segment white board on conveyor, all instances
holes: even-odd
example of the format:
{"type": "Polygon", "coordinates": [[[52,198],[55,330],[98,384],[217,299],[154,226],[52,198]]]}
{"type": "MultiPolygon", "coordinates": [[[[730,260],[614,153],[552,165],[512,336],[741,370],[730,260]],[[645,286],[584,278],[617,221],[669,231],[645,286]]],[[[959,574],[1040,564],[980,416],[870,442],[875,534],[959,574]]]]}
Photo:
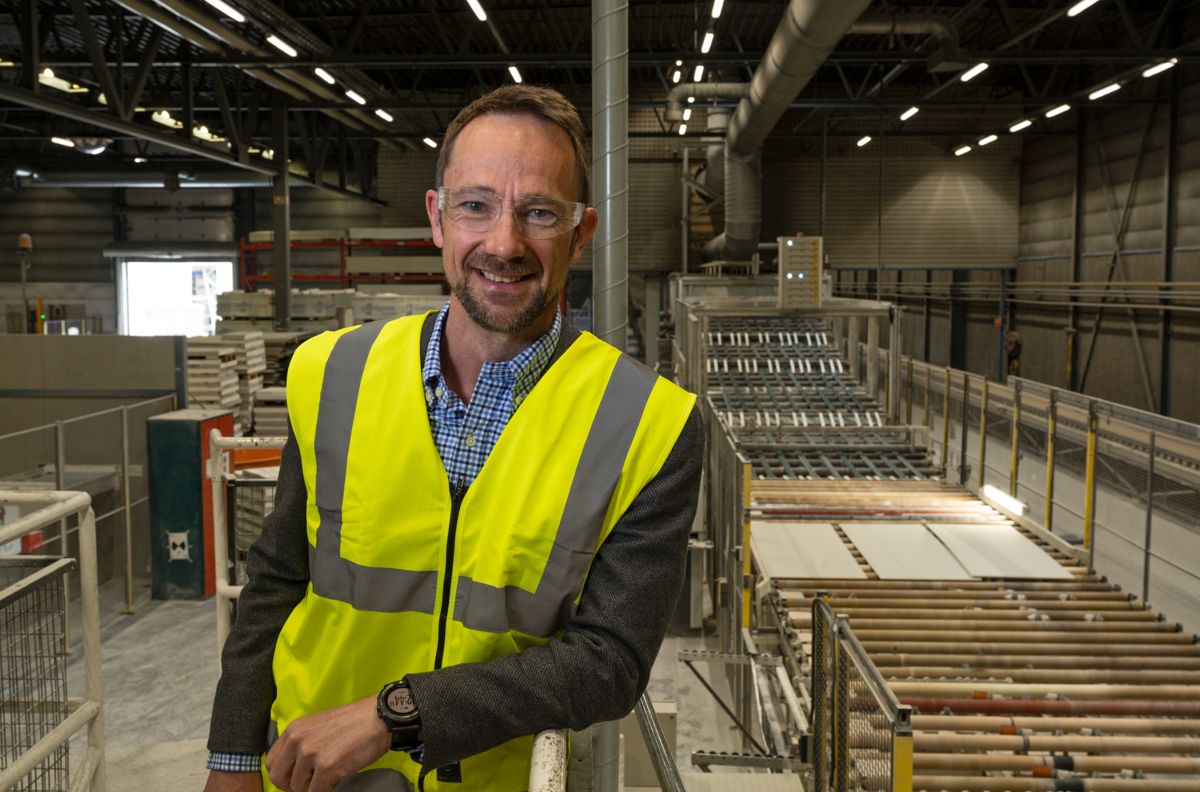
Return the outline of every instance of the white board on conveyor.
{"type": "Polygon", "coordinates": [[[773,578],[865,579],[866,575],[832,525],[827,523],[756,521],[751,523],[751,540],[752,550],[760,570],[767,576],[773,578]]]}
{"type": "Polygon", "coordinates": [[[1071,579],[1072,574],[1013,526],[1002,524],[966,524],[930,523],[929,527],[948,548],[969,572],[978,577],[1006,578],[1071,579]]]}
{"type": "Polygon", "coordinates": [[[871,522],[867,523],[841,523],[843,530],[881,579],[934,580],[970,580],[974,578],[937,537],[920,522],[871,522]]]}

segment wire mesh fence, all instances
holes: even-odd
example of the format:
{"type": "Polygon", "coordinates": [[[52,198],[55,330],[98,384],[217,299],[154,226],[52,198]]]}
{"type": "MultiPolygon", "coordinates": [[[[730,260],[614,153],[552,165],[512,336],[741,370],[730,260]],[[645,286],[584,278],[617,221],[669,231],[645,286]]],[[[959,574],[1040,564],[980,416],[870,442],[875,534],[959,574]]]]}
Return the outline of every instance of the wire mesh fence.
{"type": "MultiPolygon", "coordinates": [[[[66,657],[63,651],[65,636],[65,576],[74,563],[50,557],[0,557],[0,770],[9,766],[67,718],[66,657]]],[[[68,748],[64,742],[13,787],[13,792],[66,792],[69,782],[68,748]]]]}

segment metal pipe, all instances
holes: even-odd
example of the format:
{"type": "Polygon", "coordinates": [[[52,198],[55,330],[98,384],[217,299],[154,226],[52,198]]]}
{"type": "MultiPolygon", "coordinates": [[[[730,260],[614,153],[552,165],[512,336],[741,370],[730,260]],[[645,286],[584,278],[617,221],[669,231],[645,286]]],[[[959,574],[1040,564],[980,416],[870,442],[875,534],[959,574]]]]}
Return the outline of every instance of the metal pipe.
{"type": "Polygon", "coordinates": [[[1200,738],[1184,737],[1167,737],[1084,735],[1042,735],[940,734],[918,733],[914,736],[917,752],[992,751],[1072,751],[1096,753],[1101,752],[1172,753],[1200,754],[1200,738]]]}
{"type": "Polygon", "coordinates": [[[1070,779],[1076,784],[1069,787],[1063,787],[1063,780],[1057,778],[1005,777],[1000,787],[995,777],[985,776],[968,777],[919,775],[914,777],[912,789],[951,790],[958,792],[995,792],[998,788],[1008,792],[1059,792],[1065,788],[1083,792],[1196,792],[1196,782],[1192,780],[1089,778],[1070,779]]]}
{"type": "Polygon", "coordinates": [[[593,164],[595,205],[600,217],[594,243],[593,264],[593,291],[594,329],[598,337],[623,351],[626,347],[628,283],[628,0],[597,0],[592,6],[593,89],[593,164]]]}
{"type": "Polygon", "coordinates": [[[864,13],[847,30],[847,35],[880,35],[891,36],[896,34],[933,36],[957,44],[958,34],[953,22],[948,18],[931,14],[913,13],[864,13]]]}
{"type": "Polygon", "coordinates": [[[989,385],[986,377],[981,377],[981,395],[980,419],[979,466],[977,485],[980,492],[985,484],[986,465],[987,416],[989,393],[989,385]]]}
{"type": "Polygon", "coordinates": [[[130,487],[131,483],[130,470],[128,407],[124,405],[121,408],[121,433],[122,437],[121,456],[124,536],[125,554],[126,614],[134,614],[132,527],[132,509],[130,487]]]}
{"type": "Polygon", "coordinates": [[[1142,602],[1149,603],[1149,596],[1151,557],[1151,541],[1154,506],[1154,485],[1156,446],[1156,432],[1150,431],[1148,442],[1148,458],[1147,462],[1145,526],[1143,546],[1144,550],[1143,571],[1142,602]]]}
{"type": "Polygon", "coordinates": [[[1015,498],[1018,494],[1020,427],[1021,399],[1021,382],[1017,381],[1013,387],[1013,408],[1010,441],[1010,465],[1009,494],[1015,498]]]}
{"type": "Polygon", "coordinates": [[[1069,733],[1086,730],[1094,730],[1109,734],[1137,733],[1152,734],[1200,734],[1200,719],[1166,718],[1078,717],[1035,716],[939,715],[915,715],[912,719],[913,730],[930,731],[970,731],[999,732],[1003,729],[1069,733]]]}
{"type": "Polygon", "coordinates": [[[88,725],[87,746],[87,756],[89,760],[94,755],[98,758],[92,778],[92,788],[103,792],[106,787],[105,736],[102,696],[101,647],[95,515],[89,504],[79,512],[78,519],[80,527],[78,545],[80,565],[80,593],[83,630],[84,664],[86,699],[96,704],[97,712],[88,725]]]}
{"type": "Polygon", "coordinates": [[[995,697],[1027,697],[1060,696],[1080,701],[1122,699],[1141,701],[1162,701],[1171,702],[1200,699],[1200,686],[1190,685],[1131,685],[1019,683],[1008,683],[989,680],[976,680],[957,682],[892,680],[890,684],[897,696],[967,697],[980,694],[988,694],[995,697]]]}
{"type": "Polygon", "coordinates": [[[944,479],[948,471],[948,451],[951,386],[951,367],[945,367],[944,374],[943,411],[941,452],[941,474],[944,479]]]}
{"type": "Polygon", "coordinates": [[[1046,450],[1045,500],[1043,526],[1048,532],[1053,532],[1054,502],[1055,450],[1056,416],[1057,410],[1057,390],[1051,390],[1047,414],[1046,450]]]}
{"type": "Polygon", "coordinates": [[[1107,715],[1133,717],[1200,717],[1200,700],[1093,700],[1031,699],[982,699],[939,697],[925,697],[917,695],[899,695],[900,701],[924,712],[938,713],[945,711],[959,714],[974,713],[988,714],[1077,716],[1094,715],[1107,715]]]}
{"type": "Polygon", "coordinates": [[[677,122],[682,121],[684,102],[687,98],[693,98],[698,101],[714,99],[741,99],[749,95],[750,83],[718,82],[716,83],[683,83],[673,86],[668,94],[665,115],[665,119],[670,122],[677,122]]]}
{"type": "Polygon", "coordinates": [[[528,788],[529,792],[563,792],[566,788],[568,744],[567,736],[565,730],[545,730],[535,736],[532,753],[528,788]]]}
{"type": "Polygon", "coordinates": [[[915,756],[916,770],[947,770],[1032,772],[1043,770],[1089,773],[1099,772],[1110,773],[1129,771],[1147,773],[1200,774],[1200,759],[1192,757],[1136,756],[1098,756],[990,754],[920,753],[915,756]]]}
{"type": "Polygon", "coordinates": [[[684,792],[684,786],[671,749],[667,742],[655,715],[652,705],[647,694],[643,692],[635,705],[634,712],[661,790],[668,792],[684,792]]]}
{"type": "Polygon", "coordinates": [[[1084,546],[1089,552],[1088,570],[1094,569],[1094,537],[1095,485],[1096,432],[1097,424],[1097,417],[1094,404],[1089,404],[1088,417],[1088,429],[1086,451],[1084,493],[1085,501],[1084,505],[1083,538],[1084,546]]]}

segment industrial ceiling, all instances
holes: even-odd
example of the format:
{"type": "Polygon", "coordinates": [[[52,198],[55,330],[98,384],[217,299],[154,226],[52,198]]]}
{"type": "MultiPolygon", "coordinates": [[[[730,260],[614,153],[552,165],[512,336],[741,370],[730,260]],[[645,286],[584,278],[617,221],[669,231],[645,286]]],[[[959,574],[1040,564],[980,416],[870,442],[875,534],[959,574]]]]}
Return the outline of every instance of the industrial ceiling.
{"type": "MultiPolygon", "coordinates": [[[[0,178],[10,188],[40,172],[91,169],[101,181],[105,170],[136,165],[234,169],[265,184],[277,170],[273,142],[286,136],[296,178],[371,197],[379,147],[435,148],[455,111],[477,94],[514,79],[557,87],[586,110],[591,105],[591,4],[551,0],[183,0],[14,0],[0,14],[0,178]]],[[[836,46],[772,133],[778,140],[824,132],[852,137],[886,128],[889,133],[964,139],[995,134],[1042,134],[1072,127],[1071,113],[1056,108],[1152,102],[1162,98],[1170,82],[1153,78],[1178,63],[1200,60],[1198,0],[975,0],[932,3],[874,3],[836,46]]],[[[786,3],[754,0],[640,0],[629,5],[630,104],[656,122],[634,134],[678,138],[682,121],[667,117],[666,98],[674,83],[749,81],[783,16],[786,3]]],[[[728,99],[700,101],[699,106],[736,103],[728,99]]],[[[704,129],[687,129],[685,137],[704,136],[704,129]]]]}

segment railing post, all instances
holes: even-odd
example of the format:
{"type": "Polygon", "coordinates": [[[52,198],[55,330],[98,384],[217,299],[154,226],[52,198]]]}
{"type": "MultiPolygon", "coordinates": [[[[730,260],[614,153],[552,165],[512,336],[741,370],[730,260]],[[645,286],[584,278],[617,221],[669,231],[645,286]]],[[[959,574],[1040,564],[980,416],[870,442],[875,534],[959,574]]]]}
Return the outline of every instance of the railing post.
{"type": "Polygon", "coordinates": [[[1095,570],[1093,562],[1095,553],[1094,528],[1095,494],[1095,464],[1097,419],[1094,401],[1089,403],[1088,407],[1085,479],[1084,485],[1085,489],[1084,518],[1083,534],[1084,546],[1089,552],[1089,571],[1095,570]]]}
{"type": "Polygon", "coordinates": [[[913,786],[913,731],[911,725],[911,707],[904,705],[898,709],[893,725],[891,779],[890,792],[912,792],[913,786]]]}
{"type": "Polygon", "coordinates": [[[1019,481],[1019,455],[1020,433],[1021,389],[1021,381],[1015,381],[1013,389],[1013,404],[1010,457],[1010,471],[1009,494],[1014,498],[1018,497],[1019,481]]]}
{"type": "Polygon", "coordinates": [[[942,476],[944,479],[948,472],[948,445],[949,435],[951,376],[951,369],[947,366],[944,372],[943,417],[941,452],[941,460],[942,476]]]}
{"type": "Polygon", "coordinates": [[[907,396],[906,419],[905,424],[911,427],[913,418],[913,359],[909,357],[907,363],[907,375],[906,390],[907,396]]]}
{"type": "MultiPolygon", "coordinates": [[[[66,490],[65,465],[66,452],[65,429],[63,421],[59,420],[54,422],[56,490],[61,492],[66,490]]],[[[71,645],[70,638],[70,576],[66,575],[64,579],[64,634],[63,653],[67,654],[71,645]]],[[[59,523],[60,556],[64,558],[69,557],[67,517],[63,517],[59,523]]]]}
{"type": "Polygon", "coordinates": [[[1150,571],[1151,559],[1151,542],[1154,502],[1154,486],[1156,443],[1156,434],[1151,430],[1149,437],[1146,496],[1146,507],[1144,543],[1142,602],[1144,606],[1149,600],[1150,571]]]}
{"type": "Polygon", "coordinates": [[[87,700],[96,704],[99,709],[94,719],[89,723],[87,736],[88,752],[99,757],[88,789],[104,792],[106,784],[105,741],[102,694],[100,620],[99,603],[95,514],[90,505],[77,515],[81,590],[80,604],[82,611],[85,670],[85,687],[87,700]]]}
{"type": "Polygon", "coordinates": [[[933,425],[930,409],[931,375],[932,367],[926,360],[925,365],[925,375],[924,412],[924,422],[927,428],[932,429],[933,425]]]}
{"type": "Polygon", "coordinates": [[[129,427],[128,405],[121,405],[121,430],[122,440],[121,455],[124,530],[126,606],[125,614],[134,614],[132,530],[130,478],[129,427]]]}
{"type": "Polygon", "coordinates": [[[989,405],[989,384],[987,378],[982,377],[981,394],[980,436],[979,453],[978,491],[981,491],[985,483],[986,469],[987,425],[987,413],[989,405]]]}
{"type": "Polygon", "coordinates": [[[1053,532],[1053,522],[1054,512],[1053,508],[1055,465],[1055,447],[1057,396],[1057,391],[1052,389],[1049,395],[1049,402],[1047,410],[1046,468],[1045,485],[1045,503],[1043,525],[1048,532],[1053,532]]]}
{"type": "Polygon", "coordinates": [[[214,559],[217,594],[215,598],[217,609],[217,643],[218,667],[220,668],[221,653],[231,627],[230,604],[221,592],[229,583],[227,508],[226,501],[226,460],[225,451],[218,445],[222,436],[219,429],[212,429],[209,438],[209,475],[212,495],[213,515],[213,537],[214,559]]]}
{"type": "Polygon", "coordinates": [[[849,719],[850,715],[849,698],[848,665],[847,654],[841,643],[846,624],[846,617],[837,617],[832,631],[834,638],[832,643],[834,675],[834,682],[832,698],[834,747],[832,764],[834,792],[848,792],[849,782],[850,749],[849,742],[849,719]]]}

